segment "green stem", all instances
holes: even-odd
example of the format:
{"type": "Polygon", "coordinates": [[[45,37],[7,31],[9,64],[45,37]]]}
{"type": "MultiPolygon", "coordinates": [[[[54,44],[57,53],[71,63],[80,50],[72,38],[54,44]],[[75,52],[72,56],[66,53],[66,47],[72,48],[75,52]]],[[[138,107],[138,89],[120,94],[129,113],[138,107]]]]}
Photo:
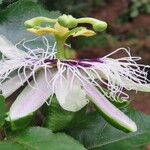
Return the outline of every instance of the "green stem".
{"type": "Polygon", "coordinates": [[[64,59],[65,57],[65,48],[64,50],[65,38],[63,37],[55,37],[56,41],[57,53],[58,54],[56,54],[58,59],[64,59]]]}
{"type": "Polygon", "coordinates": [[[102,22],[100,20],[93,18],[87,17],[83,17],[85,18],[79,18],[77,19],[78,23],[85,23],[94,24],[96,22],[102,22]]]}
{"type": "Polygon", "coordinates": [[[83,18],[81,18],[77,19],[78,23],[88,23],[92,25],[95,31],[104,31],[107,27],[107,23],[103,21],[93,18],[87,17],[83,18]]]}
{"type": "Polygon", "coordinates": [[[25,21],[24,25],[27,27],[32,28],[30,27],[38,26],[36,27],[41,26],[39,25],[43,22],[56,23],[57,19],[52,19],[44,17],[35,17],[35,18],[25,21]]]}

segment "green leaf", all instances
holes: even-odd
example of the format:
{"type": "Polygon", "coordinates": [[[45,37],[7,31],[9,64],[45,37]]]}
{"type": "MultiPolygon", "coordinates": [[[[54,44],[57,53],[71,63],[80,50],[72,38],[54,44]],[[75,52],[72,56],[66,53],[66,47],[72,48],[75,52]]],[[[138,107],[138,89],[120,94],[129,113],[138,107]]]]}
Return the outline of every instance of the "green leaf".
{"type": "Polygon", "coordinates": [[[0,129],[4,124],[5,122],[6,112],[5,99],[1,94],[0,97],[0,129]]]}
{"type": "Polygon", "coordinates": [[[21,0],[19,1],[14,3],[8,6],[6,10],[0,12],[0,34],[2,34],[8,38],[11,41],[15,43],[17,43],[25,38],[27,39],[31,39],[37,37],[37,36],[32,34],[32,33],[27,32],[25,27],[24,26],[24,22],[28,19],[39,16],[43,16],[52,18],[56,18],[61,15],[60,14],[58,11],[54,11],[50,12],[47,10],[46,10],[39,5],[35,3],[30,0],[21,0]]]}
{"type": "Polygon", "coordinates": [[[55,132],[58,131],[62,130],[67,128],[71,122],[75,117],[85,113],[85,109],[84,108],[81,110],[77,112],[73,112],[67,111],[62,108],[61,107],[58,102],[55,96],[54,96],[50,106],[44,106],[46,107],[45,114],[46,115],[45,126],[55,132]]]}
{"type": "Polygon", "coordinates": [[[0,149],[3,150],[11,150],[9,149],[14,150],[26,150],[19,145],[20,144],[16,145],[18,144],[14,144],[10,142],[1,142],[0,145],[0,149]]]}
{"type": "Polygon", "coordinates": [[[19,0],[0,0],[0,5],[3,5],[1,6],[2,8],[3,9],[8,6],[8,5],[13,3],[19,0]]]}
{"type": "Polygon", "coordinates": [[[7,122],[6,122],[8,126],[8,128],[9,126],[11,130],[15,131],[16,130],[20,130],[24,129],[31,124],[31,122],[33,119],[35,114],[33,113],[29,114],[28,116],[15,120],[11,121],[9,118],[9,115],[6,119],[7,122]]]}
{"type": "Polygon", "coordinates": [[[51,130],[39,127],[34,127],[25,130],[21,132],[19,132],[15,134],[13,132],[13,136],[11,141],[7,142],[7,141],[3,143],[2,141],[0,144],[0,149],[5,150],[7,150],[12,146],[11,150],[86,150],[80,143],[67,135],[63,133],[61,133],[55,134],[51,132],[51,130]]]}
{"type": "Polygon", "coordinates": [[[115,128],[110,125],[96,112],[87,114],[87,115],[82,118],[81,117],[73,123],[69,130],[65,131],[85,145],[86,148],[90,150],[117,150],[119,149],[124,150],[129,150],[139,146],[142,145],[150,143],[150,115],[146,115],[140,112],[136,111],[132,109],[127,109],[126,114],[137,123],[138,131],[134,133],[125,133],[115,128]]]}

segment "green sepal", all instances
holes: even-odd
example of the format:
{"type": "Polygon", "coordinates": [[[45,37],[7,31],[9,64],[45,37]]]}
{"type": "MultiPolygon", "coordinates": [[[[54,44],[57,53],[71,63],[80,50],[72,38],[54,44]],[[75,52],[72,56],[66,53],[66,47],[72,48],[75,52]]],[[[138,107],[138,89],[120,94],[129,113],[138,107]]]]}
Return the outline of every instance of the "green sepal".
{"type": "MultiPolygon", "coordinates": [[[[101,116],[110,124],[116,128],[125,132],[131,132],[131,129],[126,126],[122,126],[122,124],[120,124],[120,122],[112,118],[111,115],[109,115],[104,111],[100,109],[97,105],[93,103],[94,106],[97,112],[100,113],[101,116]]],[[[125,111],[127,107],[128,105],[129,107],[130,102],[128,101],[123,101],[120,99],[116,99],[119,101],[115,101],[111,98],[107,98],[112,104],[122,111],[125,111]]],[[[102,90],[98,88],[97,88],[104,96],[107,92],[108,95],[109,91],[107,89],[103,88],[102,90]]],[[[88,98],[92,100],[90,101],[94,101],[89,97],[88,98]]]]}
{"type": "MultiPolygon", "coordinates": [[[[131,132],[130,129],[128,129],[122,126],[116,121],[113,119],[108,115],[107,115],[102,111],[95,105],[94,105],[98,113],[100,113],[101,116],[110,124],[114,127],[127,133],[131,132]]],[[[123,110],[122,109],[122,111],[123,111],[123,110]]]]}
{"type": "Polygon", "coordinates": [[[67,129],[75,118],[79,116],[85,115],[86,109],[86,107],[85,107],[80,110],[76,112],[73,112],[65,110],[60,106],[56,98],[56,96],[53,97],[53,98],[50,106],[46,105],[45,104],[42,108],[42,111],[45,117],[44,126],[50,129],[54,132],[62,131],[67,129]]]}
{"type": "Polygon", "coordinates": [[[6,112],[7,112],[5,102],[5,97],[1,95],[0,96],[0,128],[2,128],[5,122],[6,112]]]}
{"type": "Polygon", "coordinates": [[[5,119],[6,121],[7,126],[13,131],[18,130],[24,129],[25,128],[30,125],[30,124],[32,121],[34,117],[35,113],[33,113],[29,114],[29,115],[16,120],[11,120],[9,117],[9,116],[5,119]]]}

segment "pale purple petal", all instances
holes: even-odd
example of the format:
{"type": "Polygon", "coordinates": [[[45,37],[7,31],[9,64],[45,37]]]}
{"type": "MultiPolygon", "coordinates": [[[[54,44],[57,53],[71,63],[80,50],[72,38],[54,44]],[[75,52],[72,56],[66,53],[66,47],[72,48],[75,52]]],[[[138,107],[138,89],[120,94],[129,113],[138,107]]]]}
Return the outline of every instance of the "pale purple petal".
{"type": "Polygon", "coordinates": [[[83,84],[83,86],[88,96],[92,98],[93,103],[95,103],[95,104],[103,113],[114,121],[121,126],[130,131],[135,132],[137,129],[137,127],[135,123],[122,112],[117,108],[108,100],[91,84],[90,83],[85,81],[83,84]]]}
{"type": "Polygon", "coordinates": [[[15,76],[10,79],[9,79],[3,83],[2,84],[0,87],[1,90],[4,97],[7,98],[9,96],[22,86],[23,86],[23,85],[31,76],[31,72],[27,72],[26,74],[26,78],[25,76],[22,72],[20,75],[20,79],[18,75],[15,76]]]}
{"type": "Polygon", "coordinates": [[[16,59],[16,60],[13,59],[11,60],[0,61],[0,77],[4,75],[4,74],[8,74],[16,69],[20,68],[25,65],[25,62],[21,61],[20,59],[16,59]]]}
{"type": "MultiPolygon", "coordinates": [[[[36,82],[36,84],[32,83],[34,82],[31,83],[33,87],[27,86],[25,88],[17,98],[13,104],[12,105],[10,109],[9,113],[8,113],[11,120],[15,120],[26,116],[35,111],[43,105],[52,93],[52,90],[47,83],[45,79],[45,72],[43,71],[41,71],[38,75],[36,82]]],[[[50,80],[50,76],[47,76],[47,79],[50,80]]]]}
{"type": "Polygon", "coordinates": [[[25,52],[20,50],[17,48],[9,41],[2,35],[0,35],[0,52],[5,56],[8,58],[15,58],[19,57],[26,56],[26,53],[25,52]]]}

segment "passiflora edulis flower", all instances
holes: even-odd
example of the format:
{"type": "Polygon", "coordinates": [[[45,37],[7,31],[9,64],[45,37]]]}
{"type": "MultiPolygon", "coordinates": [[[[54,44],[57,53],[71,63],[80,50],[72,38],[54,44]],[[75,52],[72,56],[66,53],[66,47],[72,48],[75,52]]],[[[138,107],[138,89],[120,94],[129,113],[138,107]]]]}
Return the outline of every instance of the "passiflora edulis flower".
{"type": "Polygon", "coordinates": [[[22,44],[26,51],[26,52],[19,49],[7,40],[4,36],[0,36],[0,50],[2,54],[2,58],[0,62],[0,81],[1,85],[0,88],[4,96],[8,97],[27,81],[27,85],[19,95],[10,108],[7,119],[13,121],[26,116],[34,112],[45,103],[50,104],[52,96],[55,94],[58,101],[61,107],[68,111],[72,111],[74,112],[79,110],[91,101],[98,107],[102,114],[124,129],[134,132],[137,130],[136,124],[107,99],[110,98],[117,102],[120,101],[127,101],[129,95],[123,90],[132,90],[150,92],[150,86],[145,69],[149,69],[150,67],[135,63],[141,58],[139,57],[133,57],[130,55],[130,51],[124,48],[120,48],[104,57],[92,59],[79,59],[72,57],[66,57],[64,45],[67,38],[71,36],[91,36],[95,34],[95,31],[102,31],[106,29],[107,25],[105,22],[90,18],[82,18],[76,19],[69,15],[63,15],[56,19],[51,19],[43,17],[37,17],[25,22],[28,31],[38,34],[50,34],[56,39],[56,43],[51,46],[46,38],[42,37],[45,46],[42,48],[31,49],[24,45],[29,41],[22,44]],[[119,51],[125,51],[128,56],[116,59],[109,58],[119,51]],[[94,31],[85,27],[78,27],[79,23],[90,23],[93,27],[94,31]],[[39,26],[44,22],[52,23],[54,25],[43,27],[39,26]],[[102,84],[108,87],[108,91],[107,92],[103,89],[102,84]],[[12,76],[12,73],[17,70],[17,74],[12,76]]]}

